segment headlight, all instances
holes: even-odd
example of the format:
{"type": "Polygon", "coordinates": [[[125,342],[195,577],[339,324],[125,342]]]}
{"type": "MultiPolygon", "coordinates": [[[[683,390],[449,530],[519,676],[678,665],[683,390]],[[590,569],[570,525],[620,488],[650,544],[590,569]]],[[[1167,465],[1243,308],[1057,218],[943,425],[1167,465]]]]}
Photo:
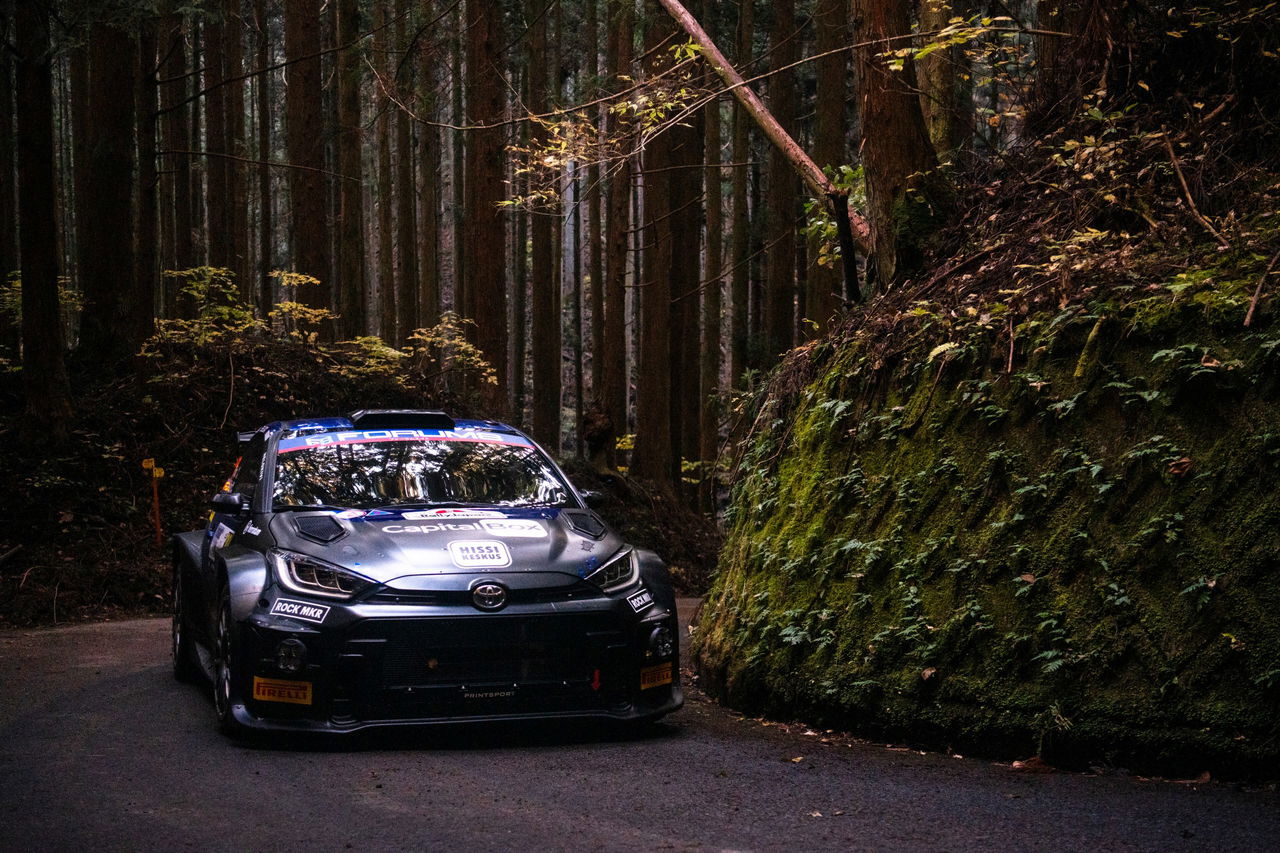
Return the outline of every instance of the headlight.
{"type": "Polygon", "coordinates": [[[626,548],[592,573],[584,578],[607,592],[628,586],[635,582],[638,577],[639,571],[638,561],[634,549],[626,548]]]}
{"type": "Polygon", "coordinates": [[[283,587],[298,593],[337,599],[350,599],[372,586],[374,582],[355,573],[312,557],[285,551],[271,551],[277,579],[283,587]]]}

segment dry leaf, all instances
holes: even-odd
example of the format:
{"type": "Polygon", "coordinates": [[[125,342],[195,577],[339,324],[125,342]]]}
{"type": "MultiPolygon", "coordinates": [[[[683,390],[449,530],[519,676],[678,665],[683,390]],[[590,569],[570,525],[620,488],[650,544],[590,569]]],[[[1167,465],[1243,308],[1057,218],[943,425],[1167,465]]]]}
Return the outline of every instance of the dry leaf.
{"type": "Polygon", "coordinates": [[[1030,573],[1024,573],[1019,576],[1019,579],[1025,582],[1030,584],[1035,583],[1037,579],[1036,576],[1030,573]]]}
{"type": "Polygon", "coordinates": [[[1012,770],[1020,772],[1039,773],[1050,773],[1055,772],[1054,768],[1045,762],[1038,756],[1034,756],[1026,760],[1013,762],[1011,766],[1012,770]]]}
{"type": "Polygon", "coordinates": [[[1181,477],[1191,471],[1194,465],[1193,461],[1188,457],[1184,456],[1170,463],[1168,467],[1168,474],[1181,477]]]}
{"type": "Polygon", "coordinates": [[[1210,368],[1215,368],[1221,366],[1221,362],[1211,356],[1206,352],[1201,359],[1201,365],[1210,368]]]}
{"type": "Polygon", "coordinates": [[[804,761],[804,756],[796,756],[788,760],[792,763],[799,763],[804,761]]]}
{"type": "Polygon", "coordinates": [[[936,667],[928,667],[921,672],[921,676],[922,680],[929,680],[937,671],[936,667]]]}

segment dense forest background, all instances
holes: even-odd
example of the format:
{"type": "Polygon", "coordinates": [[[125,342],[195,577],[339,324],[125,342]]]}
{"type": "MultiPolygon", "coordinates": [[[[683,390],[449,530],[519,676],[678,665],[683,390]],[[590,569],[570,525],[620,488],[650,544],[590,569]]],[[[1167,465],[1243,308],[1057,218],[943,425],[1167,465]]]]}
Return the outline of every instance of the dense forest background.
{"type": "MultiPolygon", "coordinates": [[[[1274,3],[1244,0],[1209,5],[1151,0],[695,0],[204,0],[0,0],[0,269],[8,276],[0,304],[0,428],[15,450],[0,465],[13,526],[0,540],[0,582],[18,622],[156,605],[166,572],[149,554],[156,467],[162,532],[195,526],[205,494],[227,474],[230,430],[282,417],[376,405],[434,406],[517,422],[585,479],[603,475],[616,491],[615,514],[663,544],[690,589],[705,589],[717,555],[715,524],[767,385],[783,357],[870,327],[892,335],[922,293],[1016,292],[1017,317],[1093,286],[1074,258],[1141,233],[1177,250],[1199,236],[1265,255],[1262,239],[1239,240],[1237,218],[1263,180],[1254,165],[1272,149],[1276,69],[1274,3]]],[[[1013,347],[1014,315],[1001,315],[1013,347]]]]}

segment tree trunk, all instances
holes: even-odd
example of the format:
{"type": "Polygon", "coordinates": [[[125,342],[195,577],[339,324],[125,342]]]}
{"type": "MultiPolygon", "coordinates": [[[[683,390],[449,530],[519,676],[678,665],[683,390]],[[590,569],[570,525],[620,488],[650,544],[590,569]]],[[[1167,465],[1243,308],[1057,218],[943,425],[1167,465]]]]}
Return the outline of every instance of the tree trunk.
{"type": "MultiPolygon", "coordinates": [[[[783,147],[775,145],[770,152],[767,177],[767,215],[764,309],[765,366],[771,366],[794,342],[795,312],[795,258],[791,243],[798,221],[798,195],[790,158],[783,147]]],[[[795,71],[787,67],[799,59],[799,37],[795,17],[794,0],[777,0],[774,4],[774,23],[771,31],[770,54],[774,72],[769,79],[770,110],[784,132],[790,137],[794,131],[797,109],[795,71]]]]}
{"type": "MultiPolygon", "coordinates": [[[[672,134],[668,132],[653,137],[646,146],[643,157],[643,232],[644,238],[643,277],[637,284],[640,290],[640,334],[636,415],[636,436],[630,472],[670,489],[676,458],[672,444],[671,353],[671,273],[673,254],[670,177],[672,134]]],[[[646,14],[652,25],[647,34],[646,46],[650,54],[648,71],[653,75],[660,71],[655,56],[660,56],[659,46],[672,35],[671,24],[658,15],[655,0],[647,0],[646,14]]]]}
{"type": "MultiPolygon", "coordinates": [[[[205,177],[207,172],[205,158],[197,160],[187,157],[191,199],[191,226],[190,230],[192,243],[191,264],[196,265],[208,263],[208,233],[206,213],[205,177]]],[[[202,98],[194,98],[190,105],[190,130],[187,139],[191,151],[199,148],[199,142],[203,137],[202,98]]],[[[191,24],[192,42],[191,66],[194,71],[200,68],[203,59],[202,34],[204,27],[191,24]]],[[[199,89],[200,75],[195,73],[191,83],[199,89]]]]}
{"type": "Polygon", "coordinates": [[[80,237],[83,258],[89,260],[82,272],[84,310],[82,314],[80,349],[87,363],[111,366],[133,353],[135,341],[129,331],[129,298],[134,292],[134,120],[133,77],[137,63],[137,43],[126,31],[104,23],[94,23],[90,29],[88,165],[92,179],[86,182],[87,197],[83,198],[85,231],[80,237]]]}
{"type": "MultiPolygon", "coordinates": [[[[466,271],[467,259],[464,236],[464,219],[466,211],[466,131],[453,130],[451,140],[451,215],[449,225],[450,246],[453,257],[451,284],[453,310],[462,317],[470,316],[470,306],[466,291],[466,271]]],[[[465,82],[463,75],[463,57],[467,18],[462,2],[455,2],[456,18],[455,37],[450,39],[450,55],[451,113],[453,125],[462,126],[468,123],[464,103],[465,82]]]]}
{"type": "MultiPolygon", "coordinates": [[[[601,352],[604,347],[603,306],[604,300],[604,266],[602,236],[603,219],[602,204],[603,189],[600,163],[592,161],[587,170],[587,234],[590,286],[589,309],[591,324],[589,353],[591,361],[590,385],[593,397],[598,397],[598,390],[602,382],[603,366],[601,352]]],[[[600,95],[599,38],[599,0],[586,0],[586,76],[592,87],[584,94],[593,100],[600,95]]],[[[603,119],[606,109],[603,105],[594,121],[598,131],[603,131],[603,119]]]]}
{"type": "Polygon", "coordinates": [[[56,446],[67,442],[71,414],[70,395],[64,357],[65,349],[58,290],[58,263],[52,84],[48,11],[42,3],[18,2],[14,17],[16,44],[16,94],[18,194],[22,287],[23,384],[26,407],[19,429],[22,440],[31,446],[56,446]]]}
{"type": "MultiPolygon", "coordinates": [[[[160,52],[166,58],[160,70],[161,79],[167,81],[160,88],[164,145],[170,153],[191,150],[190,138],[191,106],[178,107],[188,96],[186,35],[182,14],[166,15],[160,52]]],[[[190,156],[182,153],[171,153],[164,158],[161,182],[166,187],[162,212],[166,226],[164,230],[170,232],[162,260],[164,268],[176,270],[194,266],[192,208],[190,156]]],[[[166,277],[163,281],[163,313],[169,317],[178,317],[178,280],[166,277]]]]}
{"type": "MultiPolygon", "coordinates": [[[[418,299],[419,283],[417,242],[416,195],[411,118],[405,110],[396,108],[396,152],[397,176],[396,183],[398,251],[396,276],[398,316],[396,345],[403,345],[415,329],[421,326],[421,314],[418,299]]],[[[394,81],[403,101],[410,102],[406,93],[412,92],[414,87],[413,73],[414,65],[406,54],[394,81]]],[[[397,0],[396,13],[398,17],[395,32],[398,49],[405,51],[409,8],[409,0],[397,0]]]]}
{"type": "MultiPolygon", "coordinates": [[[[602,362],[601,386],[597,391],[597,408],[603,421],[593,432],[593,447],[587,450],[600,467],[614,467],[616,463],[616,438],[627,431],[627,389],[626,276],[631,190],[631,160],[624,158],[611,166],[606,211],[606,228],[604,256],[605,272],[602,318],[604,330],[602,348],[593,356],[602,362]]],[[[624,88],[623,78],[631,75],[633,8],[629,3],[609,4],[614,10],[611,25],[607,27],[606,61],[613,88],[624,88]]],[[[617,117],[610,113],[606,117],[606,136],[615,137],[620,125],[617,117]]]]}
{"type": "MultiPolygon", "coordinates": [[[[706,170],[705,181],[706,241],[705,283],[701,293],[702,320],[699,383],[700,417],[698,458],[702,465],[699,493],[699,505],[705,511],[715,512],[715,464],[718,446],[718,401],[721,366],[722,272],[723,248],[723,203],[721,179],[721,117],[719,100],[711,100],[704,112],[705,154],[706,170]]],[[[713,0],[703,0],[703,18],[710,22],[714,7],[713,0]]]]}
{"type": "MultiPolygon", "coordinates": [[[[820,58],[816,60],[816,112],[814,126],[814,159],[820,167],[835,169],[850,162],[845,139],[847,127],[845,112],[848,95],[848,51],[839,50],[848,40],[847,14],[848,0],[818,0],[815,10],[816,51],[820,58]],[[838,51],[827,56],[821,54],[838,51]]],[[[803,316],[819,324],[818,329],[824,331],[828,329],[838,307],[837,293],[842,283],[841,267],[834,264],[823,266],[816,263],[817,241],[811,239],[803,311],[803,316]]],[[[921,6],[929,6],[933,0],[926,0],[921,6]]]]}
{"type": "Polygon", "coordinates": [[[135,94],[137,100],[138,168],[137,249],[134,279],[135,287],[131,302],[131,329],[134,342],[139,345],[153,334],[156,311],[156,296],[159,284],[157,196],[158,182],[157,153],[157,112],[158,108],[157,69],[157,18],[145,17],[139,23],[139,63],[136,71],[135,94]]]}
{"type": "Polygon", "coordinates": [[[376,4],[374,47],[374,66],[382,81],[375,87],[374,110],[376,115],[377,197],[376,207],[378,227],[378,277],[379,333],[386,342],[394,344],[398,337],[396,326],[397,320],[394,256],[395,231],[393,218],[394,204],[392,196],[391,103],[382,86],[390,86],[391,63],[389,58],[388,11],[385,3],[376,4]]]}
{"type": "Polygon", "coordinates": [[[235,275],[242,300],[247,304],[252,305],[255,293],[249,257],[248,194],[248,174],[245,162],[248,151],[245,135],[245,122],[244,81],[234,79],[244,75],[243,23],[240,12],[240,0],[227,0],[224,47],[225,55],[223,67],[224,79],[233,81],[224,86],[225,102],[226,139],[228,152],[236,159],[227,160],[227,176],[230,205],[230,238],[228,242],[230,253],[230,267],[235,275]]]}
{"type": "MultiPolygon", "coordinates": [[[[231,169],[229,137],[227,123],[227,87],[218,85],[226,79],[226,42],[227,28],[225,20],[205,20],[204,65],[199,85],[202,90],[210,90],[202,97],[205,107],[205,152],[204,165],[207,187],[207,217],[209,264],[216,267],[224,267],[234,272],[233,242],[234,238],[230,175],[231,169]]],[[[226,1],[218,3],[224,16],[228,10],[226,1]]]]}
{"type": "MultiPolygon", "coordinates": [[[[324,168],[322,86],[320,58],[320,0],[290,0],[284,4],[286,59],[292,62],[286,69],[287,94],[286,98],[287,142],[288,160],[293,167],[289,170],[292,240],[293,247],[291,269],[320,279],[322,284],[300,288],[299,301],[313,307],[330,309],[329,268],[329,243],[326,219],[326,195],[322,172],[324,168]]],[[[332,330],[326,326],[321,334],[332,338],[332,330]]]]}
{"type": "MultiPolygon", "coordinates": [[[[531,211],[531,354],[533,371],[532,430],[535,438],[555,452],[560,446],[562,381],[561,344],[561,319],[559,315],[553,247],[553,226],[556,209],[539,209],[531,211]]],[[[548,64],[547,19],[550,9],[550,0],[530,0],[527,11],[530,22],[529,45],[529,108],[536,116],[547,112],[549,76],[548,64]]],[[[547,130],[536,120],[531,126],[531,144],[535,149],[547,142],[547,130]]]]}
{"type": "MultiPolygon", "coordinates": [[[[5,281],[10,273],[18,269],[16,191],[14,116],[12,57],[9,50],[0,50],[0,281],[5,281]]],[[[0,22],[8,32],[12,11],[7,3],[0,6],[0,22]]],[[[16,354],[15,339],[6,332],[3,343],[16,354]]]]}
{"type": "MultiPolygon", "coordinates": [[[[973,132],[972,84],[965,45],[957,45],[937,50],[920,60],[918,64],[921,109],[929,137],[939,158],[947,158],[952,152],[969,147],[973,132]]],[[[919,28],[924,33],[934,32],[945,27],[953,16],[968,14],[969,0],[929,0],[919,6],[919,28]]]]}
{"type": "Polygon", "coordinates": [[[872,229],[876,287],[882,290],[890,284],[900,269],[909,268],[919,261],[919,226],[909,221],[903,210],[909,205],[908,191],[921,182],[917,177],[936,168],[937,162],[921,114],[913,65],[908,60],[902,72],[891,71],[880,55],[898,43],[889,40],[911,33],[907,0],[854,0],[856,53],[862,85],[860,125],[862,153],[866,179],[869,217],[872,229]]]}
{"type": "MultiPolygon", "coordinates": [[[[739,101],[733,105],[733,131],[732,158],[734,162],[731,190],[733,217],[731,240],[731,254],[733,265],[731,285],[731,320],[729,358],[729,376],[731,384],[736,387],[747,369],[750,295],[750,246],[751,222],[748,202],[749,162],[751,158],[749,114],[745,105],[739,101]]],[[[748,68],[753,64],[754,0],[741,0],[737,35],[738,67],[748,68]]]]}
{"type": "MultiPolygon", "coordinates": [[[[273,111],[271,107],[271,73],[257,75],[257,109],[258,115],[257,138],[258,157],[261,162],[257,171],[257,183],[260,211],[258,261],[257,303],[260,316],[266,319],[274,302],[270,273],[273,269],[274,225],[271,171],[267,163],[271,158],[271,124],[273,111]]],[[[267,68],[271,63],[269,24],[265,0],[254,0],[255,25],[257,30],[257,63],[259,68],[267,68]]]]}
{"type": "Polygon", "coordinates": [[[506,89],[501,54],[503,48],[502,9],[487,0],[466,0],[468,124],[476,128],[469,131],[465,159],[465,206],[466,214],[464,287],[477,324],[476,342],[497,375],[497,386],[485,385],[482,395],[492,415],[505,416],[505,390],[507,386],[507,340],[505,290],[507,268],[503,221],[498,205],[504,196],[505,133],[503,127],[486,127],[503,121],[506,89]]]}
{"type": "MultiPolygon", "coordinates": [[[[443,154],[440,129],[429,125],[422,125],[418,136],[421,154],[418,158],[417,178],[421,209],[419,241],[420,303],[420,325],[427,328],[434,326],[439,321],[441,305],[440,250],[441,241],[440,200],[440,181],[443,154]]],[[[434,118],[436,100],[435,91],[442,77],[437,71],[438,59],[434,54],[436,47],[419,44],[419,107],[422,116],[430,120],[434,118]]]]}
{"type": "MultiPolygon", "coordinates": [[[[364,190],[362,152],[361,88],[363,76],[363,63],[359,46],[353,46],[338,52],[336,59],[338,134],[336,142],[339,174],[338,185],[339,203],[336,288],[339,295],[340,326],[342,338],[352,338],[366,333],[365,296],[367,291],[363,231],[363,202],[364,190]]],[[[339,0],[337,7],[337,44],[346,46],[357,40],[361,33],[358,0],[339,0]]]]}
{"type": "Polygon", "coordinates": [[[699,433],[701,419],[699,390],[700,336],[700,301],[698,293],[701,268],[702,200],[704,163],[701,113],[670,131],[672,168],[664,177],[670,185],[672,256],[668,277],[671,283],[671,342],[672,398],[673,482],[680,484],[683,495],[682,461],[699,459],[700,446],[699,433]]]}

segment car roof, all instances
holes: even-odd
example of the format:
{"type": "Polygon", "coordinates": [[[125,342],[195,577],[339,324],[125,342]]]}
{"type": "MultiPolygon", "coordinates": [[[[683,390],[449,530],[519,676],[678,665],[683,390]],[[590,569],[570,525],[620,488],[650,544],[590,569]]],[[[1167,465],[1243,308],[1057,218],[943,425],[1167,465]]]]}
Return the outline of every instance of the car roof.
{"type": "Polygon", "coordinates": [[[272,422],[254,431],[240,434],[241,441],[247,441],[258,433],[280,433],[286,437],[344,431],[397,428],[402,429],[414,428],[440,430],[470,429],[524,436],[521,431],[505,423],[486,419],[454,419],[443,412],[433,410],[381,409],[377,410],[361,410],[345,416],[324,416],[272,422]]]}

